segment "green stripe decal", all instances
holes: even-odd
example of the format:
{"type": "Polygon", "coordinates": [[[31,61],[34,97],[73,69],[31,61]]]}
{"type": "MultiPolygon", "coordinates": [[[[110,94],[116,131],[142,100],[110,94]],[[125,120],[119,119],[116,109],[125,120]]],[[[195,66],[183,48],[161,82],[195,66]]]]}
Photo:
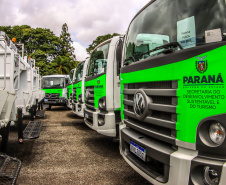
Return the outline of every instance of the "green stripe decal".
{"type": "Polygon", "coordinates": [[[85,82],[85,87],[90,86],[94,86],[94,107],[98,108],[98,102],[100,98],[106,96],[106,74],[104,74],[100,76],[99,77],[92,80],[88,81],[85,82]]]}
{"type": "Polygon", "coordinates": [[[63,89],[41,89],[45,91],[45,93],[60,93],[60,96],[58,97],[62,97],[63,89]]]}
{"type": "Polygon", "coordinates": [[[177,139],[186,142],[195,143],[196,139],[196,133],[197,127],[200,121],[208,117],[225,113],[226,97],[225,99],[226,90],[224,84],[226,81],[226,71],[225,73],[226,65],[226,46],[224,46],[219,48],[186,60],[162,66],[129,73],[121,73],[121,87],[122,119],[124,119],[123,108],[124,110],[123,100],[124,96],[123,94],[124,84],[145,82],[162,81],[169,81],[174,80],[178,81],[177,98],[178,96],[177,115],[177,121],[176,125],[177,135],[177,139]],[[205,62],[203,66],[199,65],[200,62],[205,62]],[[206,58],[201,61],[200,58],[206,58]],[[204,71],[201,67],[204,67],[204,71]]]}

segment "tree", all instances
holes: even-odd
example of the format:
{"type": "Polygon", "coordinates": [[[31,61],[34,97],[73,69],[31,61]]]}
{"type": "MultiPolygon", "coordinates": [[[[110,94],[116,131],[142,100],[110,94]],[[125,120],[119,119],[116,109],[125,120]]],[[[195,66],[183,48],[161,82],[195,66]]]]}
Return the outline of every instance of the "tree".
{"type": "Polygon", "coordinates": [[[72,60],[68,57],[64,56],[57,56],[56,59],[54,59],[53,63],[57,64],[55,65],[58,72],[58,74],[69,74],[70,70],[73,68],[72,63],[70,60],[72,60]]]}
{"type": "Polygon", "coordinates": [[[43,61],[41,61],[38,63],[39,71],[40,75],[42,76],[47,75],[58,74],[58,70],[56,64],[57,63],[47,63],[43,61]]]}
{"type": "Polygon", "coordinates": [[[42,75],[56,74],[59,72],[64,74],[68,74],[72,68],[76,67],[78,62],[75,61],[74,49],[72,46],[72,41],[68,32],[68,28],[66,22],[62,27],[62,32],[60,37],[55,36],[55,35],[50,29],[42,28],[32,28],[28,25],[16,26],[10,27],[12,26],[0,26],[0,31],[5,31],[8,36],[11,40],[15,36],[16,40],[15,44],[22,43],[24,44],[24,55],[32,58],[36,60],[36,66],[39,67],[41,76],[42,75]],[[59,71],[58,63],[52,62],[59,56],[61,56],[62,61],[66,61],[66,63],[61,65],[63,68],[59,71]]]}
{"type": "Polygon", "coordinates": [[[92,44],[90,44],[88,48],[86,50],[90,55],[93,49],[94,51],[94,48],[106,40],[107,40],[115,36],[121,35],[117,33],[113,33],[112,35],[110,34],[99,36],[94,40],[93,40],[92,44]]]}
{"type": "Polygon", "coordinates": [[[73,46],[73,42],[71,38],[70,33],[68,31],[68,27],[66,23],[65,23],[62,25],[62,29],[60,37],[61,43],[61,47],[60,56],[63,56],[70,57],[73,61],[76,60],[76,56],[74,54],[74,50],[75,50],[73,46]]]}

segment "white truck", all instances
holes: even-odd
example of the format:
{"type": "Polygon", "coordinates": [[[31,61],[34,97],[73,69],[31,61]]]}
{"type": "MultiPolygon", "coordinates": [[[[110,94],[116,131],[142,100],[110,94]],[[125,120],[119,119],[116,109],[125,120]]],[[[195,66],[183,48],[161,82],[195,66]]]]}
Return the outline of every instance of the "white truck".
{"type": "Polygon", "coordinates": [[[72,110],[75,114],[81,117],[84,117],[84,111],[85,105],[84,96],[85,80],[86,76],[87,68],[89,61],[89,59],[87,59],[84,61],[79,63],[76,69],[75,78],[75,79],[73,82],[73,89],[72,98],[73,96],[72,110]]]}
{"type": "Polygon", "coordinates": [[[59,74],[57,75],[51,75],[43,76],[42,79],[42,90],[44,90],[45,91],[44,104],[46,104],[50,107],[48,108],[51,109],[51,106],[54,105],[62,106],[66,106],[67,98],[67,85],[70,80],[68,75],[63,75],[59,74]]]}
{"type": "Polygon", "coordinates": [[[91,54],[88,69],[87,75],[85,79],[85,105],[86,107],[84,111],[85,118],[84,119],[86,125],[95,130],[99,133],[103,135],[109,136],[114,138],[118,136],[118,125],[121,120],[120,113],[121,104],[120,97],[120,75],[121,57],[123,37],[121,36],[116,36],[104,42],[97,46],[91,54]]]}
{"type": "Polygon", "coordinates": [[[136,171],[154,185],[226,185],[226,101],[225,97],[226,89],[224,83],[226,79],[225,63],[226,59],[226,5],[225,0],[152,0],[146,6],[142,8],[132,20],[125,36],[123,48],[122,65],[120,76],[121,80],[121,114],[122,122],[120,126],[120,152],[127,163],[136,171]]]}
{"type": "Polygon", "coordinates": [[[37,105],[44,95],[42,91],[40,91],[39,84],[39,76],[38,69],[35,68],[33,60],[33,65],[27,61],[27,57],[23,56],[24,49],[22,44],[15,45],[7,36],[4,32],[0,32],[0,61],[2,65],[2,68],[0,68],[0,89],[1,87],[0,96],[1,99],[0,104],[0,132],[2,136],[2,140],[1,151],[5,152],[7,147],[9,130],[10,125],[14,125],[16,121],[16,125],[18,130],[18,139],[19,143],[23,143],[23,139],[31,139],[38,138],[41,130],[42,122],[33,121],[35,117],[35,113],[37,105]],[[22,119],[24,115],[28,115],[31,114],[31,120],[23,132],[22,128],[22,119]]]}
{"type": "Polygon", "coordinates": [[[73,97],[72,98],[73,90],[73,83],[75,80],[75,78],[76,68],[74,69],[72,69],[69,74],[70,81],[67,85],[67,103],[66,103],[68,108],[71,109],[72,109],[72,105],[73,97]]]}

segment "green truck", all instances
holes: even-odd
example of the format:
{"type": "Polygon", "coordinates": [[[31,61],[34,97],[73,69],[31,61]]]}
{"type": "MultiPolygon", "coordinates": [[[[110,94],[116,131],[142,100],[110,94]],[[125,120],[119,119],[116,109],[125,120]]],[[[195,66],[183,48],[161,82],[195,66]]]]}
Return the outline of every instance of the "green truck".
{"type": "Polygon", "coordinates": [[[117,36],[104,42],[97,46],[91,54],[88,69],[87,75],[85,81],[85,105],[86,107],[84,113],[85,115],[84,120],[86,124],[91,128],[95,130],[99,133],[107,136],[114,137],[114,138],[118,136],[118,126],[121,120],[120,115],[120,106],[121,108],[120,99],[120,78],[119,78],[121,61],[122,41],[123,38],[121,36],[117,36]]]}
{"type": "Polygon", "coordinates": [[[75,114],[81,117],[84,117],[84,110],[85,106],[84,99],[84,86],[86,74],[88,64],[89,60],[90,59],[86,59],[86,60],[79,63],[76,69],[75,78],[75,80],[73,82],[73,95],[72,93],[73,98],[72,109],[75,114]]]}
{"type": "Polygon", "coordinates": [[[225,65],[226,59],[226,0],[179,0],[152,0],[134,17],[129,26],[124,40],[121,73],[121,110],[122,122],[120,126],[120,152],[127,163],[136,171],[153,184],[180,185],[190,184],[207,185],[226,185],[226,142],[225,137],[226,121],[226,89],[224,83],[226,79],[225,65]]]}
{"type": "Polygon", "coordinates": [[[45,91],[44,104],[48,104],[49,106],[49,108],[50,110],[52,105],[66,106],[67,92],[67,85],[65,84],[68,84],[70,80],[68,75],[48,75],[42,77],[42,90],[44,90],[45,91]]]}
{"type": "Polygon", "coordinates": [[[72,69],[69,74],[69,79],[70,79],[67,85],[67,98],[66,102],[67,101],[66,103],[68,108],[71,109],[72,109],[72,105],[73,97],[72,99],[73,89],[73,83],[75,80],[75,78],[76,68],[74,69],[72,69]]]}

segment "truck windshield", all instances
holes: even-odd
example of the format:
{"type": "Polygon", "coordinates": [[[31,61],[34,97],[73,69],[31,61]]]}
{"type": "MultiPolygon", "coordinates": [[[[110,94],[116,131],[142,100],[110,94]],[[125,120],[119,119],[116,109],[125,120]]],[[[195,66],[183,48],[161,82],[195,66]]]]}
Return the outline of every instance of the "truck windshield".
{"type": "Polygon", "coordinates": [[[92,76],[97,75],[102,73],[106,73],[107,63],[108,54],[109,50],[110,43],[108,43],[99,47],[95,50],[92,53],[90,59],[90,64],[88,70],[88,76],[92,76]]]}
{"type": "Polygon", "coordinates": [[[69,74],[70,81],[72,82],[73,80],[74,70],[71,70],[69,74]]]}
{"type": "Polygon", "coordinates": [[[42,80],[42,88],[45,89],[58,89],[63,88],[65,87],[64,82],[64,78],[62,77],[49,77],[45,78],[45,76],[42,80]]]}
{"type": "Polygon", "coordinates": [[[78,79],[78,81],[82,80],[83,70],[84,62],[80,62],[82,63],[79,63],[77,67],[75,77],[77,81],[78,79]]]}
{"type": "Polygon", "coordinates": [[[195,47],[214,42],[225,40],[226,26],[226,4],[225,0],[186,0],[164,0],[166,1],[157,0],[153,2],[134,18],[129,28],[126,40],[125,54],[125,59],[129,64],[147,58],[162,54],[168,48],[160,46],[165,46],[169,47],[174,46],[173,51],[195,47]]]}

